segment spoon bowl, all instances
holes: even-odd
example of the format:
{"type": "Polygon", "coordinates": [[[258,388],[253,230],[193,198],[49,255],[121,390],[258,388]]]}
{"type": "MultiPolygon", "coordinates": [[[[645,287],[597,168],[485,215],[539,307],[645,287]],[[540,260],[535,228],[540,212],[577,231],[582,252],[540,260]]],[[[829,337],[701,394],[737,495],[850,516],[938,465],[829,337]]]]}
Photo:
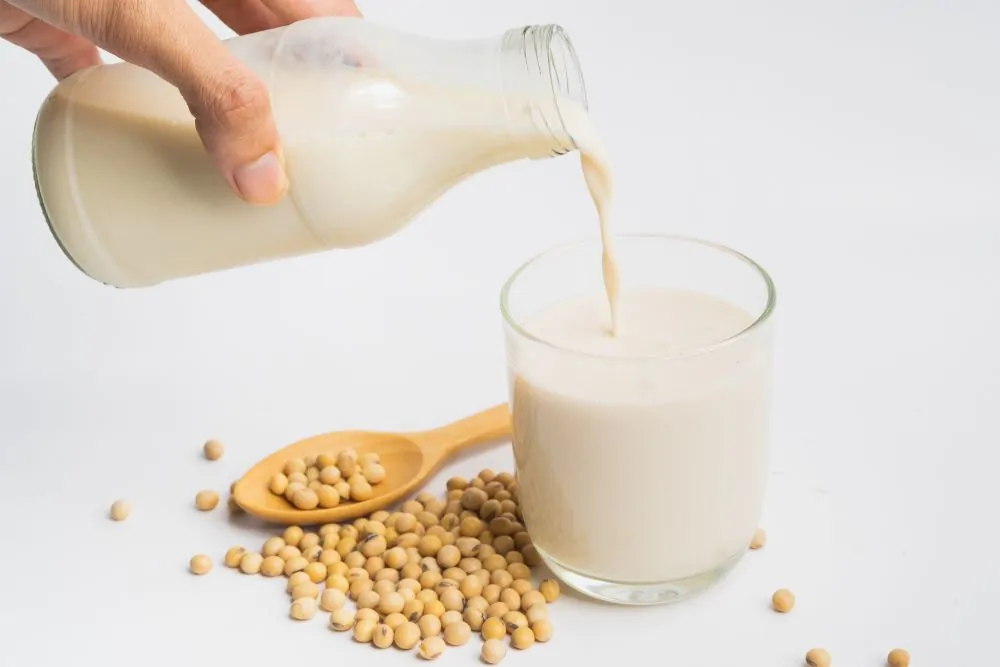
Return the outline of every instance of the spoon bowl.
{"type": "Polygon", "coordinates": [[[310,525],[348,521],[385,508],[407,496],[424,483],[452,455],[476,445],[509,437],[511,429],[508,404],[502,404],[443,427],[423,432],[399,433],[354,430],[319,434],[293,443],[273,453],[256,464],[234,485],[233,496],[238,506],[248,513],[268,521],[288,525],[310,525]],[[272,476],[281,471],[289,459],[336,453],[351,447],[359,454],[377,453],[386,473],[385,479],[372,486],[374,497],[363,501],[343,501],[335,507],[304,510],[296,508],[282,496],[275,495],[268,489],[272,476]]]}

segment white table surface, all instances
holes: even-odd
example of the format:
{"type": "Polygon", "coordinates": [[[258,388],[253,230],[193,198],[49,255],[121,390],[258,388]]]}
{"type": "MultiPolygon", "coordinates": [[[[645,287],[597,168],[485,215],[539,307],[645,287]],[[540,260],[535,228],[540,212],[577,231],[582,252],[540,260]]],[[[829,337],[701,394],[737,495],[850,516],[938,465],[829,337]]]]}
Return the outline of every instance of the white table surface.
{"type": "MultiPolygon", "coordinates": [[[[1000,296],[1000,5],[988,2],[823,2],[590,3],[564,0],[485,2],[388,0],[362,5],[370,19],[440,37],[488,36],[525,23],[561,22],[575,41],[586,74],[592,112],[613,154],[620,230],[685,232],[729,244],[761,261],[780,290],[772,475],[764,518],[770,541],[709,594],[678,606],[620,609],[566,596],[551,609],[556,635],[549,644],[506,657],[505,665],[547,665],[556,659],[714,667],[725,665],[796,666],[811,646],[827,647],[838,665],[878,667],[891,647],[905,646],[919,667],[977,665],[1000,621],[996,559],[1000,296]],[[793,614],[769,612],[770,593],[787,586],[799,597],[793,614]]],[[[219,559],[231,544],[257,545],[267,531],[257,524],[193,510],[193,494],[205,487],[222,491],[256,459],[293,438],[340,428],[416,429],[441,424],[506,399],[498,300],[500,284],[522,260],[552,244],[597,232],[575,157],[503,166],[461,184],[392,239],[366,248],[277,263],[134,291],[116,291],[84,278],[64,259],[46,230],[32,188],[29,151],[33,115],[53,81],[31,57],[3,43],[0,126],[0,665],[269,665],[282,661],[392,665],[413,657],[362,647],[314,622],[293,623],[279,582],[246,578],[220,567],[201,579],[185,572],[189,556],[204,551],[219,559]],[[107,505],[119,496],[133,500],[135,513],[125,524],[106,520],[107,505]],[[216,436],[228,446],[225,459],[213,464],[200,458],[200,444],[216,436]]],[[[502,445],[448,467],[429,487],[438,490],[447,476],[510,466],[509,448],[502,445]]],[[[476,644],[446,652],[439,665],[475,665],[476,644]]]]}

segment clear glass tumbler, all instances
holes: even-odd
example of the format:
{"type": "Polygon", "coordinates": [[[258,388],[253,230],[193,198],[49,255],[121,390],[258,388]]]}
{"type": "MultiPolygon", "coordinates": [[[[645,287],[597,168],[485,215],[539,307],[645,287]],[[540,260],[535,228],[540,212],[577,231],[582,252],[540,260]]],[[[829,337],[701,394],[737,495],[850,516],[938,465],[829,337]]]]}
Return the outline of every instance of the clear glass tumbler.
{"type": "Polygon", "coordinates": [[[637,352],[623,351],[612,341],[586,348],[558,341],[537,332],[552,326],[549,307],[576,299],[590,299],[590,310],[565,316],[577,322],[599,319],[608,309],[602,281],[600,241],[586,241],[549,250],[520,267],[504,285],[501,298],[506,344],[517,486],[524,522],[540,555],[562,582],[591,597],[624,604],[653,604],[675,601],[707,588],[735,566],[746,550],[760,519],[767,477],[772,375],[772,315],[775,304],[775,288],[766,271],[746,256],[718,244],[677,236],[622,236],[615,240],[621,274],[622,336],[629,337],[630,321],[643,333],[637,352]]]}

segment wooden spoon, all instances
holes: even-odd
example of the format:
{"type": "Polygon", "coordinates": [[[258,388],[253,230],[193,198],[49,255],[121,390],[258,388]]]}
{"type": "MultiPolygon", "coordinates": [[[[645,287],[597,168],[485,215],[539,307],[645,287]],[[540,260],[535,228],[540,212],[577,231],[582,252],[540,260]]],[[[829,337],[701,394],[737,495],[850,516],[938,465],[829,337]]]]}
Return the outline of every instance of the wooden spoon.
{"type": "Polygon", "coordinates": [[[440,468],[443,462],[456,453],[481,443],[510,437],[511,429],[509,409],[504,403],[443,427],[428,431],[402,434],[366,431],[346,431],[321,434],[291,444],[261,460],[234,484],[233,493],[236,503],[248,513],[269,521],[285,524],[310,525],[348,521],[383,509],[412,492],[440,468]],[[275,495],[268,488],[273,474],[281,472],[287,460],[328,453],[335,454],[346,448],[354,448],[359,455],[371,452],[378,453],[387,477],[373,488],[375,496],[362,502],[345,501],[333,508],[306,510],[297,509],[282,496],[275,495]]]}

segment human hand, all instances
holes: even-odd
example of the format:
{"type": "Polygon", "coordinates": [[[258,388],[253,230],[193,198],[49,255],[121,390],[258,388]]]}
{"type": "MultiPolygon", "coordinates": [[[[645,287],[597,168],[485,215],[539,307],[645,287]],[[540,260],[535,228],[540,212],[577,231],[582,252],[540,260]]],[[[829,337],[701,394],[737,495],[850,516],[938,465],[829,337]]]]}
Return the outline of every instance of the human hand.
{"type": "MultiPolygon", "coordinates": [[[[126,61],[148,69],[178,88],[190,109],[203,144],[234,192],[250,203],[267,204],[281,200],[288,186],[282,153],[266,87],[222,43],[184,0],[0,0],[0,36],[36,54],[57,79],[63,79],[79,69],[100,64],[99,47],[126,61]]],[[[240,35],[260,31],[318,15],[361,16],[353,0],[201,0],[207,8],[240,35]]]]}

